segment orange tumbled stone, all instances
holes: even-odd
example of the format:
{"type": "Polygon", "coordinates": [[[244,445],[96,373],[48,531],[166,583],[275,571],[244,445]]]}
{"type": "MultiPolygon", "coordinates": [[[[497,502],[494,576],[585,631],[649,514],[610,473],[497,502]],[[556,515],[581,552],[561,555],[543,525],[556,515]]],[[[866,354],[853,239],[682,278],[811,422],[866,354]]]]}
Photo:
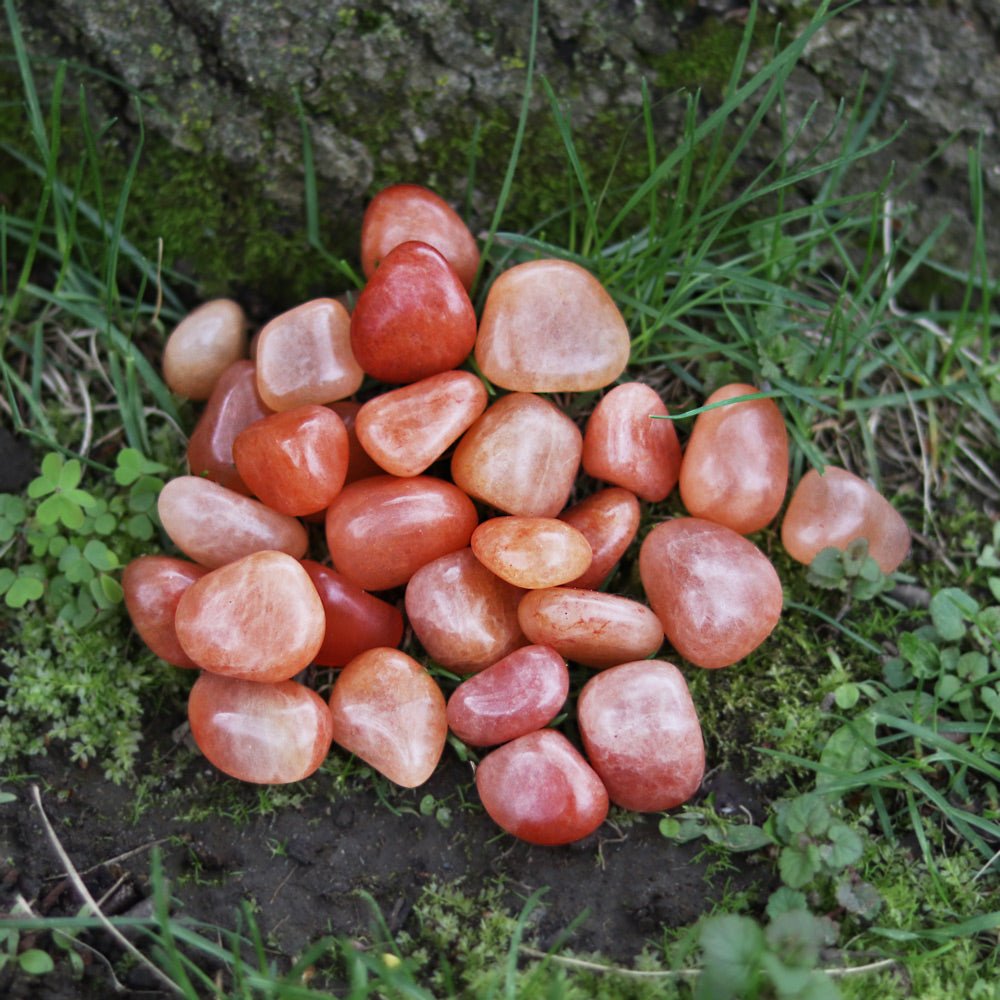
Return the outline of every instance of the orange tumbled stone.
{"type": "Polygon", "coordinates": [[[196,476],[176,477],[165,485],[158,498],[158,514],[164,530],[177,547],[195,561],[210,568],[219,567],[257,551],[279,550],[299,559],[305,554],[308,540],[304,527],[296,519],[272,510],[260,502],[196,476]]]}
{"type": "Polygon", "coordinates": [[[350,342],[350,316],[342,304],[334,299],[322,298],[306,302],[272,319],[260,332],[256,353],[258,391],[266,405],[276,411],[284,411],[308,404],[325,404],[351,396],[361,385],[364,374],[353,353],[350,342]]]}
{"type": "Polygon", "coordinates": [[[348,433],[349,453],[348,466],[345,481],[345,485],[361,479],[384,474],[384,470],[370,457],[358,439],[356,427],[357,416],[363,404],[352,400],[340,400],[327,405],[341,418],[348,433]]]}
{"type": "Polygon", "coordinates": [[[255,683],[204,672],[195,683],[189,695],[188,713],[192,736],[205,757],[218,769],[241,781],[264,784],[288,783],[304,779],[317,770],[329,751],[332,735],[330,711],[321,697],[301,684],[291,680],[270,684],[255,683]]]}
{"type": "Polygon", "coordinates": [[[507,389],[526,392],[590,391],[609,385],[624,371],[630,355],[630,334],[617,306],[596,278],[580,266],[565,260],[543,259],[520,264],[500,274],[491,287],[484,306],[474,354],[479,368],[490,381],[507,389]]]}
{"type": "Polygon", "coordinates": [[[491,752],[482,759],[476,771],[476,786],[485,810],[501,828],[522,840],[538,845],[561,845],[582,839],[595,831],[605,820],[609,806],[608,794],[597,774],[565,736],[555,730],[543,729],[518,738],[491,752]]]}
{"type": "Polygon", "coordinates": [[[273,510],[292,516],[306,515],[326,508],[343,487],[348,466],[349,446],[347,431],[340,417],[328,407],[310,404],[269,416],[250,425],[237,436],[233,445],[233,454],[240,476],[258,498],[273,510]]]}
{"type": "Polygon", "coordinates": [[[681,448],[672,421],[663,418],[669,411],[652,387],[642,383],[632,382],[618,385],[600,400],[588,420],[584,434],[582,461],[584,470],[591,476],[629,490],[643,500],[656,503],[666,498],[676,485],[681,465],[681,448]]]}
{"type": "Polygon", "coordinates": [[[220,376],[188,442],[187,457],[190,473],[195,476],[206,477],[226,488],[245,494],[252,492],[237,472],[232,451],[234,442],[238,434],[252,423],[274,413],[264,403],[257,390],[255,364],[244,359],[233,364],[220,376]]]}
{"type": "Polygon", "coordinates": [[[823,548],[832,547],[843,550],[855,539],[867,539],[869,554],[886,574],[894,572],[907,556],[910,546],[910,533],[905,521],[888,500],[866,481],[844,469],[828,466],[822,474],[812,469],[803,476],[793,494],[782,523],[781,538],[784,547],[794,559],[808,565],[823,548]]]}
{"type": "Polygon", "coordinates": [[[163,370],[164,380],[172,391],[183,397],[194,400],[205,400],[209,398],[218,379],[229,366],[247,355],[247,323],[245,314],[237,302],[227,299],[219,299],[205,303],[184,318],[168,337],[163,354],[163,370]]]}
{"type": "Polygon", "coordinates": [[[486,409],[487,393],[481,380],[470,372],[448,370],[375,397],[364,404],[357,416],[357,435],[364,449],[381,468],[394,476],[409,477],[422,473],[453,444],[486,409]]]}
{"type": "Polygon", "coordinates": [[[592,560],[592,549],[583,534],[565,522],[554,518],[541,518],[509,516],[489,519],[476,527],[471,539],[472,550],[478,559],[495,574],[517,587],[535,589],[558,586],[577,577],[588,568],[592,560]]]}
{"type": "Polygon", "coordinates": [[[597,492],[562,512],[559,517],[582,533],[590,545],[593,557],[589,568],[577,578],[568,582],[569,586],[581,589],[596,589],[605,581],[636,536],[640,520],[640,505],[634,494],[620,487],[611,487],[597,492]]]}
{"type": "Polygon", "coordinates": [[[656,615],[646,606],[636,601],[612,594],[566,587],[529,591],[519,604],[518,619],[524,633],[532,643],[549,645],[569,660],[599,669],[652,655],[663,643],[663,629],[656,615]]]}
{"type": "Polygon", "coordinates": [[[459,367],[471,351],[476,340],[476,316],[469,297],[456,272],[441,254],[426,243],[411,241],[397,246],[387,254],[359,296],[351,318],[351,343],[354,354],[363,370],[375,378],[389,383],[408,383],[459,367]]]}
{"type": "Polygon", "coordinates": [[[189,668],[197,666],[183,649],[176,636],[175,616],[178,603],[190,585],[208,573],[207,569],[194,563],[167,556],[147,555],[132,560],[124,569],[121,582],[125,604],[133,624],[142,639],[155,655],[175,666],[189,668]]]}
{"type": "Polygon", "coordinates": [[[383,258],[398,245],[410,241],[421,241],[434,247],[453,267],[466,290],[471,289],[479,264],[479,251],[474,237],[459,215],[439,196],[425,187],[413,184],[397,184],[384,189],[375,195],[365,211],[361,231],[361,263],[365,278],[371,278],[383,258]]]}
{"type": "Polygon", "coordinates": [[[330,697],[334,742],[359,757],[390,780],[403,787],[416,787],[429,779],[439,761],[447,736],[446,706],[444,697],[434,678],[415,660],[397,649],[375,648],[356,656],[339,674],[330,697]]]}
{"type": "Polygon", "coordinates": [[[181,646],[194,662],[210,672],[257,682],[286,681],[308,665],[321,647],[325,629],[324,607],[308,575],[297,560],[282,552],[262,551],[212,571],[190,586],[180,599],[174,621],[181,646]]]}
{"type": "Polygon", "coordinates": [[[331,559],[336,569],[365,590],[384,590],[406,583],[418,569],[442,555],[466,547],[479,518],[472,501],[453,484],[428,476],[405,478],[379,476],[358,481],[344,488],[328,509],[326,519],[326,536],[331,559]]]}
{"type": "Polygon", "coordinates": [[[569,676],[565,660],[552,647],[529,645],[520,648],[459,684],[447,702],[448,726],[456,736],[468,745],[478,747],[497,745],[541,729],[554,719],[564,705],[569,689],[569,676]]]}
{"type": "Polygon", "coordinates": [[[417,570],[407,584],[405,603],[407,617],[414,632],[430,657],[441,665],[457,673],[474,673],[492,664],[527,642],[518,624],[517,609],[524,591],[499,578],[478,561],[470,548],[463,548],[438,558],[417,570]]]}
{"type": "Polygon", "coordinates": [[[700,786],[705,766],[705,752],[700,722],[683,675],[674,665],[661,660],[644,660],[617,665],[592,677],[584,686],[578,700],[577,717],[586,757],[603,782],[613,804],[639,812],[655,812],[673,808],[690,799],[700,786]]]}
{"type": "Polygon", "coordinates": [[[545,399],[530,393],[513,393],[503,397],[487,409],[459,441],[452,458],[452,476],[456,484],[468,494],[506,513],[524,516],[553,517],[562,510],[573,486],[579,468],[583,437],[572,420],[545,399]]]}
{"type": "Polygon", "coordinates": [[[661,621],[668,640],[679,653],[697,666],[708,668],[728,667],[758,647],[770,634],[779,620],[783,599],[781,583],[771,562],[756,546],[732,529],[701,518],[678,518],[656,525],[642,543],[639,560],[640,575],[648,600],[661,621]]]}
{"type": "MultiPolygon", "coordinates": [[[[762,398],[733,403],[704,411],[697,416],[685,452],[680,474],[680,494],[690,515],[722,524],[741,534],[749,534],[766,526],[778,514],[787,490],[789,457],[787,433],[783,416],[772,398],[762,398]]],[[[760,391],[748,384],[731,384],[718,389],[705,401],[709,405],[760,391]]]]}

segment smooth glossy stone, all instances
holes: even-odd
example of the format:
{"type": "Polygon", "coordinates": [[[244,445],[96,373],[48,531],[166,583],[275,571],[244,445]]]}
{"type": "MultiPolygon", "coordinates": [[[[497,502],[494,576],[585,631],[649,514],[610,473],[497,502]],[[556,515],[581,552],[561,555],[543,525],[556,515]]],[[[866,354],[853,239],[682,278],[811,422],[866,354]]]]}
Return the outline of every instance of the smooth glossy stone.
{"type": "Polygon", "coordinates": [[[175,666],[188,668],[197,666],[184,651],[177,638],[175,626],[175,614],[178,603],[189,586],[208,572],[206,568],[193,563],[167,556],[147,555],[132,560],[124,569],[121,581],[126,608],[138,634],[155,655],[175,666]]]}
{"type": "Polygon", "coordinates": [[[481,380],[471,373],[462,371],[449,371],[432,376],[375,397],[364,404],[357,418],[357,435],[364,449],[381,468],[394,476],[409,477],[422,473],[454,443],[483,412],[487,404],[487,392],[481,380]]]}
{"type": "Polygon", "coordinates": [[[380,476],[362,480],[345,487],[327,510],[326,536],[331,559],[336,569],[365,590],[385,590],[406,583],[419,568],[445,554],[466,547],[479,518],[472,502],[456,485],[431,477],[421,476],[403,479],[389,476],[380,476]]]}
{"type": "Polygon", "coordinates": [[[417,570],[406,585],[405,606],[409,623],[428,655],[439,664],[456,673],[474,673],[492,664],[527,642],[518,624],[517,609],[524,591],[500,579],[477,560],[470,548],[463,548],[438,558],[417,570]]]}
{"type": "Polygon", "coordinates": [[[562,512],[559,518],[579,530],[591,545],[592,561],[589,568],[577,578],[568,582],[569,586],[581,589],[597,589],[606,580],[634,539],[640,523],[640,504],[633,493],[618,487],[611,487],[597,492],[562,512]]]}
{"type": "Polygon", "coordinates": [[[486,410],[459,441],[452,459],[452,476],[456,484],[468,494],[506,513],[524,516],[554,517],[562,510],[571,491],[579,468],[583,437],[574,422],[548,401],[529,393],[513,393],[501,398],[486,410]]]}
{"type": "Polygon", "coordinates": [[[264,784],[288,783],[303,779],[317,770],[329,751],[332,735],[330,711],[323,699],[303,685],[291,680],[270,684],[239,680],[204,672],[195,683],[189,695],[188,713],[192,736],[205,757],[218,769],[241,781],[264,784]]]}
{"type": "Polygon", "coordinates": [[[691,798],[699,788],[705,769],[705,754],[701,726],[684,677],[674,665],[661,660],[642,660],[618,665],[596,675],[586,682],[578,699],[577,718],[586,756],[606,787],[611,801],[620,807],[639,812],[656,812],[676,807],[691,798]]]}
{"type": "Polygon", "coordinates": [[[509,516],[489,519],[476,527],[471,539],[472,550],[479,561],[495,574],[515,586],[527,589],[538,589],[557,586],[577,577],[588,568],[592,560],[591,548],[585,537],[569,524],[554,518],[543,518],[509,516]]]}
{"type": "Polygon", "coordinates": [[[371,278],[382,259],[396,246],[409,241],[421,241],[434,247],[452,266],[466,290],[471,289],[479,264],[479,251],[474,237],[460,216],[439,196],[425,187],[412,184],[398,184],[381,190],[370,202],[364,214],[361,233],[361,263],[365,278],[371,278]]]}
{"type": "Polygon", "coordinates": [[[334,570],[311,560],[303,560],[302,565],[312,581],[323,604],[326,623],[324,641],[313,659],[317,665],[329,667],[342,667],[357,655],[371,648],[382,646],[391,647],[399,645],[403,632],[403,620],[401,612],[394,606],[366,592],[334,570]]]}
{"type": "Polygon", "coordinates": [[[260,502],[196,476],[176,477],[165,485],[158,498],[158,515],[165,531],[175,545],[191,559],[209,568],[219,567],[257,551],[278,550],[300,559],[305,553],[309,541],[304,527],[296,519],[272,510],[260,502]]]}
{"type": "Polygon", "coordinates": [[[417,787],[430,778],[441,756],[447,736],[446,706],[444,697],[434,678],[415,660],[397,649],[377,648],[365,652],[351,660],[336,679],[330,699],[334,742],[356,755],[393,782],[404,787],[417,787]]]}
{"type": "Polygon", "coordinates": [[[475,352],[476,363],[487,379],[507,389],[528,392],[590,391],[609,385],[624,371],[630,355],[630,333],[615,303],[595,277],[581,267],[568,261],[545,259],[520,264],[500,274],[491,287],[484,306],[475,352]]]}
{"type": "Polygon", "coordinates": [[[588,475],[626,489],[648,502],[659,502],[666,498],[676,485],[681,464],[681,449],[673,423],[667,419],[658,419],[669,412],[655,390],[642,383],[632,382],[618,385],[600,400],[588,420],[584,434],[582,464],[588,475]]]}
{"type": "Polygon", "coordinates": [[[306,405],[285,412],[273,414],[245,428],[237,437],[233,446],[233,454],[240,476],[258,498],[273,510],[292,516],[306,515],[326,508],[343,487],[348,466],[349,452],[348,434],[340,417],[326,406],[306,405]]]}
{"type": "Polygon", "coordinates": [[[195,476],[206,477],[227,488],[243,494],[250,494],[251,490],[243,481],[236,469],[232,454],[233,444],[238,434],[251,424],[273,413],[264,403],[257,390],[255,365],[250,361],[242,360],[231,365],[220,376],[188,442],[187,457],[190,473],[195,476]]]}
{"type": "Polygon", "coordinates": [[[352,351],[350,340],[350,316],[342,304],[333,299],[319,298],[302,304],[272,319],[260,332],[256,355],[258,389],[265,404],[275,411],[284,411],[308,404],[325,404],[351,396],[361,385],[364,374],[352,351]]]}
{"type": "Polygon", "coordinates": [[[205,670],[239,679],[271,683],[289,679],[310,664],[323,642],[326,621],[323,605],[310,578],[297,560],[282,552],[261,551],[210,572],[188,588],[178,603],[175,622],[179,642],[191,659],[205,670]]]}
{"type": "Polygon", "coordinates": [[[518,619],[522,630],[531,642],[551,646],[569,660],[591,667],[601,669],[651,655],[663,644],[663,628],[653,611],[636,601],[613,594],[563,587],[528,592],[519,604],[518,619]]]}
{"type": "Polygon", "coordinates": [[[658,524],[646,537],[640,549],[639,566],[641,580],[648,599],[673,647],[690,662],[705,668],[720,668],[734,663],[759,646],[778,623],[783,601],[781,584],[773,565],[757,547],[730,528],[698,518],[678,518],[658,524]]]}
{"type": "Polygon", "coordinates": [[[247,356],[247,321],[240,304],[228,299],[219,299],[205,303],[186,316],[169,335],[163,351],[163,379],[174,393],[192,400],[205,400],[209,398],[218,379],[231,364],[247,356]]]}
{"type": "Polygon", "coordinates": [[[358,439],[356,427],[356,420],[363,404],[350,400],[341,400],[327,405],[341,418],[348,433],[349,451],[348,467],[345,480],[345,485],[362,479],[385,474],[384,470],[370,457],[358,439]]]}
{"type": "Polygon", "coordinates": [[[561,845],[582,839],[595,831],[606,818],[609,806],[607,791],[595,772],[565,736],[554,730],[544,729],[518,738],[491,752],[482,759],[476,771],[476,786],[485,810],[501,828],[522,840],[538,845],[561,845]]]}
{"type": "Polygon", "coordinates": [[[476,338],[476,316],[469,297],[456,272],[439,252],[425,243],[412,241],[397,246],[387,254],[359,296],[351,320],[351,343],[354,354],[364,371],[376,379],[391,383],[409,383],[459,367],[471,352],[476,338]]]}
{"type": "MultiPolygon", "coordinates": [[[[742,535],[762,529],[773,520],[783,503],[788,483],[789,450],[784,418],[773,399],[765,398],[734,403],[700,413],[695,420],[681,467],[679,493],[690,515],[723,524],[742,535]]],[[[758,392],[758,388],[745,384],[732,384],[720,388],[706,400],[706,405],[758,392]]]]}
{"type": "Polygon", "coordinates": [[[554,719],[564,705],[569,689],[569,676],[565,660],[551,647],[535,645],[521,647],[459,685],[447,702],[448,726],[457,737],[470,746],[481,747],[501,744],[543,728],[554,719]]]}
{"type": "Polygon", "coordinates": [[[910,532],[903,517],[878,491],[863,479],[843,469],[827,466],[823,475],[812,469],[803,476],[793,494],[782,523],[781,537],[784,547],[794,559],[808,565],[823,548],[832,547],[844,550],[853,540],[867,538],[869,554],[886,574],[894,572],[908,555],[910,544],[910,532]]]}

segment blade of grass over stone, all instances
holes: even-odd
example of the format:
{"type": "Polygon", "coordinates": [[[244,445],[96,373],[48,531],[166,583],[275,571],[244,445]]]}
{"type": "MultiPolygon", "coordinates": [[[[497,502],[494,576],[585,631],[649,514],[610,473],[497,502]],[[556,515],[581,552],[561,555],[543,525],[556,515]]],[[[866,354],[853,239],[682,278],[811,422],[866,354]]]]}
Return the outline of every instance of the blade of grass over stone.
{"type": "Polygon", "coordinates": [[[783,398],[786,394],[779,390],[772,390],[738,395],[709,404],[704,405],[675,414],[657,414],[651,415],[651,419],[658,419],[679,420],[692,418],[704,412],[737,403],[761,399],[776,398],[783,398]]]}

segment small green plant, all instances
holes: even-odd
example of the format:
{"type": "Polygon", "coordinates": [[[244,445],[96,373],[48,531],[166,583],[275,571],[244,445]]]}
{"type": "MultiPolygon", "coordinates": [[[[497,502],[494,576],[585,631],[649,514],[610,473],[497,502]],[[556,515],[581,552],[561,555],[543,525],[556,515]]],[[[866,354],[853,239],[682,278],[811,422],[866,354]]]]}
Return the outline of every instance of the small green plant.
{"type": "Polygon", "coordinates": [[[0,973],[9,966],[16,965],[22,972],[32,976],[44,975],[52,971],[55,966],[53,959],[46,951],[34,947],[20,950],[21,935],[17,929],[0,927],[0,973]]]}
{"type": "Polygon", "coordinates": [[[704,838],[711,843],[735,852],[748,852],[771,846],[774,842],[772,837],[762,828],[746,821],[747,817],[741,820],[720,817],[711,805],[686,808],[683,812],[663,817],[659,823],[659,831],[665,838],[682,843],[704,838]]]}
{"type": "Polygon", "coordinates": [[[868,539],[860,538],[853,541],[843,550],[831,547],[821,550],[813,559],[808,569],[807,580],[811,585],[825,589],[839,590],[852,600],[869,600],[893,586],[891,578],[882,573],[876,561],[869,554],[868,539]]]}

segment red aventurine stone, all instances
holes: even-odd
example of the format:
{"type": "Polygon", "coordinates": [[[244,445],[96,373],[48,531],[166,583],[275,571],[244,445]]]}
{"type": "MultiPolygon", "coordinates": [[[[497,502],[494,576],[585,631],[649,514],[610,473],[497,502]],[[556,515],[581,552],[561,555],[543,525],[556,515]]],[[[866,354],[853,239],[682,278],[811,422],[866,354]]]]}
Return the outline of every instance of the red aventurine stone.
{"type": "Polygon", "coordinates": [[[657,502],[666,498],[676,484],[681,464],[681,449],[673,423],[666,419],[653,419],[668,414],[667,408],[653,388],[641,383],[634,382],[618,385],[600,400],[587,422],[583,442],[582,466],[589,475],[624,488],[646,501],[657,502]]]}
{"type": "Polygon", "coordinates": [[[779,618],[783,601],[780,581],[770,561],[757,547],[730,528],[697,518],[678,518],[656,525],[643,542],[639,560],[640,576],[649,602],[662,623],[665,634],[676,650],[691,662],[706,669],[728,666],[754,650],[771,633],[779,618]]]}
{"type": "Polygon", "coordinates": [[[317,770],[329,751],[332,737],[331,717],[326,703],[313,691],[294,681],[265,684],[225,677],[205,672],[197,680],[189,696],[188,713],[193,738],[205,757],[218,769],[241,781],[265,784],[289,783],[303,779],[317,770]]]}
{"type": "Polygon", "coordinates": [[[524,516],[554,517],[565,505],[579,468],[583,437],[573,421],[548,401],[529,393],[513,393],[500,399],[486,410],[460,440],[453,455],[451,468],[454,482],[468,494],[507,513],[524,516]]]}
{"type": "Polygon", "coordinates": [[[656,616],[648,607],[628,598],[602,592],[563,587],[531,591],[521,600],[518,611],[520,626],[530,641],[551,646],[568,659],[584,665],[600,669],[651,655],[661,646],[663,637],[662,627],[656,616]]]}
{"type": "MultiPolygon", "coordinates": [[[[733,403],[700,413],[696,419],[685,452],[680,475],[680,494],[690,515],[725,525],[740,534],[748,534],[766,526],[779,512],[787,488],[789,455],[785,421],[773,399],[766,398],[733,403]]],[[[751,385],[734,384],[722,387],[705,400],[707,405],[760,391],[751,385]]]]}
{"type": "Polygon", "coordinates": [[[175,627],[176,608],[182,596],[191,584],[205,575],[209,570],[194,563],[166,556],[147,555],[134,559],[124,569],[121,581],[125,604],[136,631],[154,654],[169,663],[179,667],[192,667],[197,666],[184,651],[177,638],[175,627]]]}
{"type": "Polygon", "coordinates": [[[282,552],[262,551],[212,571],[190,586],[181,598],[176,613],[175,624],[180,645],[196,664],[214,673],[260,682],[276,682],[291,678],[311,662],[322,644],[325,628],[324,607],[308,575],[297,560],[282,552]]]}
{"type": "Polygon", "coordinates": [[[705,768],[705,753],[700,723],[683,675],[673,664],[657,660],[644,660],[618,665],[589,679],[579,695],[577,717],[586,755],[607,789],[611,801],[624,808],[642,812],[666,811],[688,800],[698,790],[705,768]]]}
{"type": "Polygon", "coordinates": [[[316,589],[323,605],[326,622],[324,641],[313,660],[317,665],[329,667],[342,667],[362,651],[379,646],[399,646],[403,631],[403,619],[399,609],[369,594],[334,570],[310,560],[303,560],[302,564],[316,589]]]}
{"type": "Polygon", "coordinates": [[[449,370],[373,398],[364,404],[357,418],[357,435],[366,452],[387,472],[395,476],[408,477],[423,473],[481,415],[487,405],[487,392],[481,380],[469,372],[449,370]]]}
{"type": "Polygon", "coordinates": [[[447,734],[445,698],[435,681],[417,661],[397,649],[377,648],[362,653],[347,664],[335,682],[330,700],[334,741],[349,752],[355,754],[393,782],[404,787],[415,787],[425,782],[433,773],[443,750],[447,734]]]}
{"type": "Polygon", "coordinates": [[[233,444],[238,434],[252,423],[274,413],[264,403],[256,388],[256,366],[250,361],[237,361],[220,376],[188,442],[187,455],[189,469],[192,475],[207,478],[227,488],[243,494],[251,492],[237,472],[232,452],[233,444]]]}
{"type": "Polygon", "coordinates": [[[518,624],[517,609],[524,591],[500,579],[477,560],[470,548],[463,548],[434,560],[416,571],[407,585],[405,603],[408,620],[425,650],[437,663],[457,673],[474,673],[494,663],[527,642],[518,624]]]}
{"type": "Polygon", "coordinates": [[[336,569],[364,589],[380,591],[406,583],[417,570],[440,556],[467,546],[478,519],[474,504],[460,489],[445,481],[425,476],[403,479],[386,475],[358,481],[345,488],[327,509],[326,536],[332,561],[336,569]]]}
{"type": "Polygon", "coordinates": [[[477,747],[497,745],[541,729],[554,719],[565,703],[569,687],[569,676],[565,660],[551,647],[531,645],[520,648],[459,685],[448,700],[447,715],[449,728],[466,744],[477,747]]]}
{"type": "Polygon", "coordinates": [[[341,418],[348,433],[349,457],[345,485],[361,479],[384,474],[384,470],[370,457],[358,439],[356,425],[357,416],[363,404],[348,399],[327,404],[341,418]]]}
{"type": "Polygon", "coordinates": [[[297,516],[313,513],[326,508],[343,487],[348,464],[349,446],[347,431],[340,417],[326,406],[307,405],[267,417],[245,428],[237,437],[233,445],[233,454],[240,476],[262,502],[280,513],[297,516]]]}
{"type": "Polygon", "coordinates": [[[560,514],[560,518],[581,532],[591,546],[593,557],[590,567],[576,579],[568,582],[569,586],[580,589],[596,589],[601,585],[615,567],[636,535],[640,520],[640,505],[635,495],[624,489],[613,487],[595,493],[560,514]]]}
{"type": "Polygon", "coordinates": [[[575,578],[588,568],[592,560],[590,545],[579,530],[558,519],[508,516],[489,519],[476,527],[471,539],[471,547],[478,560],[494,573],[515,586],[528,589],[537,589],[557,586],[575,578]]]}
{"type": "Polygon", "coordinates": [[[225,298],[205,303],[183,319],[168,337],[163,354],[163,379],[174,393],[193,400],[205,400],[209,398],[218,379],[227,368],[247,354],[246,317],[238,303],[225,298]]]}
{"type": "Polygon", "coordinates": [[[361,385],[364,373],[354,356],[350,343],[350,316],[342,304],[333,299],[321,298],[304,303],[272,319],[260,332],[256,355],[258,389],[265,404],[275,411],[284,411],[308,404],[326,404],[352,395],[361,385]]]}
{"type": "Polygon", "coordinates": [[[864,538],[868,540],[869,553],[885,574],[893,573],[907,556],[910,545],[910,532],[902,516],[875,488],[854,474],[829,465],[821,476],[815,469],[807,472],[796,487],[782,523],[781,536],[784,547],[794,559],[808,565],[823,548],[832,547],[843,550],[854,540],[864,538]]]}
{"type": "Polygon", "coordinates": [[[177,477],[166,484],[158,499],[158,515],[165,531],[177,547],[192,559],[204,566],[215,569],[257,551],[278,550],[300,559],[305,553],[308,540],[304,527],[296,519],[276,512],[257,501],[198,476],[177,477]]]}
{"type": "Polygon", "coordinates": [[[434,247],[454,269],[466,290],[471,289],[479,264],[479,251],[473,235],[458,214],[440,197],[426,188],[412,184],[398,184],[382,190],[371,201],[363,216],[361,236],[361,262],[365,278],[371,278],[382,259],[395,247],[408,241],[421,241],[434,247]]]}
{"type": "Polygon", "coordinates": [[[544,729],[518,738],[491,752],[482,759],[476,771],[476,785],[485,810],[498,825],[511,834],[530,843],[545,845],[560,845],[582,839],[597,829],[606,818],[609,806],[607,791],[597,775],[566,737],[554,730],[544,729]]]}
{"type": "Polygon", "coordinates": [[[409,383],[458,367],[471,351],[476,339],[476,319],[474,310],[465,289],[451,265],[432,247],[416,240],[398,245],[387,254],[359,296],[351,320],[351,343],[354,354],[363,370],[375,378],[389,383],[409,383]]]}
{"type": "Polygon", "coordinates": [[[535,260],[518,265],[502,273],[491,286],[482,314],[475,355],[479,368],[490,381],[507,389],[529,392],[590,391],[613,383],[626,367],[630,352],[630,334],[616,305],[597,279],[578,265],[562,260],[535,260]]]}

